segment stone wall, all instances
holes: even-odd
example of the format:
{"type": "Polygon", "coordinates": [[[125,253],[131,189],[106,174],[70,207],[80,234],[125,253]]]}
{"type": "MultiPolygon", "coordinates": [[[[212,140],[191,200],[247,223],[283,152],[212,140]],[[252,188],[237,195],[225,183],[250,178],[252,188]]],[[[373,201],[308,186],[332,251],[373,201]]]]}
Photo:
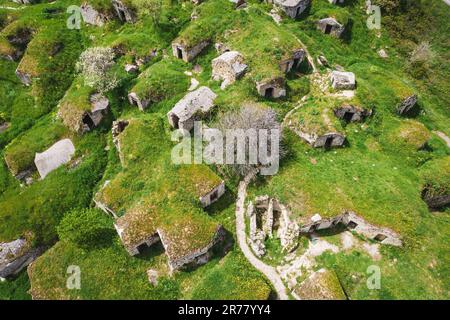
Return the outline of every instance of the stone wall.
{"type": "Polygon", "coordinates": [[[44,252],[43,248],[32,248],[30,244],[27,240],[21,238],[11,242],[5,243],[0,243],[0,279],[4,279],[8,277],[13,276],[19,273],[22,269],[26,267],[32,262],[41,254],[44,252]]]}
{"type": "Polygon", "coordinates": [[[206,194],[201,197],[199,199],[203,207],[206,207],[215,202],[225,193],[225,184],[223,180],[221,183],[212,190],[206,194]],[[216,199],[211,199],[214,197],[212,197],[215,192],[218,195],[214,198],[216,199]]]}
{"type": "Polygon", "coordinates": [[[150,104],[150,100],[148,99],[142,99],[134,92],[132,92],[128,94],[128,99],[131,105],[137,105],[139,109],[139,110],[144,111],[149,104],[150,104]]]}
{"type": "Polygon", "coordinates": [[[330,34],[330,35],[335,37],[340,38],[345,30],[345,26],[344,26],[338,22],[333,18],[324,18],[326,19],[322,19],[317,22],[317,28],[326,34],[330,34]]]}
{"type": "Polygon", "coordinates": [[[264,97],[264,96],[270,98],[277,98],[284,97],[286,94],[285,84],[283,78],[277,78],[271,80],[258,82],[256,83],[256,87],[258,94],[264,97]],[[267,90],[271,90],[271,94],[269,96],[267,90]]]}
{"type": "Polygon", "coordinates": [[[369,239],[375,240],[381,243],[396,246],[402,246],[402,242],[400,236],[392,230],[388,228],[375,226],[369,223],[352,211],[347,211],[340,215],[330,218],[324,219],[320,218],[319,220],[303,225],[300,229],[300,233],[311,233],[315,231],[332,228],[340,224],[357,233],[369,239]]]}
{"type": "Polygon", "coordinates": [[[85,23],[101,27],[102,26],[103,26],[107,19],[107,17],[96,10],[90,5],[87,3],[85,3],[80,6],[82,18],[85,23]]]}
{"type": "Polygon", "coordinates": [[[198,44],[190,48],[188,48],[184,45],[176,42],[172,43],[172,48],[173,56],[179,58],[179,50],[181,50],[182,57],[181,58],[183,60],[186,62],[189,62],[195,58],[203,49],[209,45],[209,41],[203,41],[198,44]]]}

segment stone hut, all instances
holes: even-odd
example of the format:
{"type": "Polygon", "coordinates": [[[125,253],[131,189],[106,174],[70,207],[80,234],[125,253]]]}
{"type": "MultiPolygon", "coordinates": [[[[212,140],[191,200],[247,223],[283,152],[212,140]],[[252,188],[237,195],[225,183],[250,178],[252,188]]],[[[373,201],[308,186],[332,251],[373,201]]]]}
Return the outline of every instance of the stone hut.
{"type": "Polygon", "coordinates": [[[23,27],[13,28],[16,30],[11,30],[8,34],[4,35],[0,39],[0,56],[8,60],[13,61],[18,61],[23,55],[26,49],[29,42],[30,42],[33,35],[33,31],[31,28],[23,27]]]}
{"type": "Polygon", "coordinates": [[[223,180],[221,180],[219,184],[216,184],[211,187],[207,192],[200,195],[199,200],[203,207],[206,207],[217,201],[225,192],[225,184],[223,180]]]}
{"type": "Polygon", "coordinates": [[[294,129],[294,130],[299,136],[313,147],[316,148],[321,148],[330,149],[334,147],[342,147],[344,144],[346,139],[345,135],[338,132],[327,132],[323,134],[309,133],[305,131],[294,129]]]}
{"type": "Polygon", "coordinates": [[[70,101],[69,96],[64,97],[59,107],[58,115],[66,126],[73,131],[79,133],[84,133],[94,129],[94,128],[98,126],[108,111],[109,103],[107,98],[100,94],[91,94],[85,104],[86,105],[77,105],[72,101],[70,101]]]}
{"type": "Polygon", "coordinates": [[[324,34],[328,34],[333,36],[337,38],[340,38],[342,34],[345,30],[345,26],[339,23],[336,19],[329,17],[330,18],[325,18],[318,21],[317,24],[317,28],[323,32],[324,34]]]}
{"type": "Polygon", "coordinates": [[[139,110],[144,111],[150,103],[152,101],[149,99],[141,99],[136,92],[130,92],[128,95],[128,100],[131,105],[135,105],[138,106],[139,110]]]}
{"type": "Polygon", "coordinates": [[[337,3],[342,4],[346,1],[344,0],[328,0],[330,2],[328,3],[334,4],[339,4],[337,3]]]}
{"type": "Polygon", "coordinates": [[[107,19],[107,16],[94,9],[94,7],[87,3],[83,3],[80,7],[81,14],[84,22],[88,24],[98,26],[100,27],[104,25],[107,19]]]}
{"type": "Polygon", "coordinates": [[[181,129],[189,131],[193,128],[194,122],[197,118],[201,118],[202,115],[208,113],[214,105],[214,101],[217,96],[212,90],[207,87],[203,86],[185,95],[167,114],[170,125],[176,129],[181,129]]]}
{"type": "Polygon", "coordinates": [[[344,213],[331,218],[322,219],[319,215],[314,216],[311,222],[301,226],[300,231],[302,233],[310,233],[321,230],[333,228],[340,224],[353,231],[369,239],[372,239],[381,243],[396,246],[402,246],[402,242],[400,236],[392,230],[388,228],[375,226],[369,223],[352,211],[346,211],[344,213]]]}
{"type": "MultiPolygon", "coordinates": [[[[128,212],[123,216],[117,219],[114,225],[123,244],[128,253],[133,256],[141,254],[146,248],[151,247],[160,241],[168,258],[168,263],[171,271],[177,270],[187,265],[198,265],[206,263],[211,257],[211,250],[215,245],[223,240],[224,234],[223,226],[218,225],[215,231],[207,242],[199,245],[192,245],[193,240],[189,239],[192,235],[187,232],[180,232],[180,230],[174,230],[159,223],[157,217],[151,213],[143,211],[140,206],[128,212]]],[[[190,227],[186,226],[187,230],[190,227]]]]}
{"type": "Polygon", "coordinates": [[[410,95],[405,98],[398,104],[397,109],[397,113],[400,115],[405,115],[413,109],[416,105],[418,101],[418,99],[417,95],[413,94],[414,95],[410,95]]]}
{"type": "Polygon", "coordinates": [[[39,255],[43,253],[43,248],[32,248],[30,241],[23,238],[18,239],[10,242],[0,243],[0,280],[16,275],[27,266],[36,259],[39,255]]]}
{"type": "Polygon", "coordinates": [[[343,120],[347,122],[358,122],[362,121],[367,117],[368,117],[372,114],[372,110],[369,110],[361,108],[361,107],[349,104],[345,104],[333,110],[336,117],[343,120]]]}
{"type": "Polygon", "coordinates": [[[212,60],[212,78],[215,80],[223,80],[220,88],[224,89],[229,85],[233,83],[242,76],[247,68],[247,66],[244,62],[244,58],[239,52],[235,51],[229,51],[224,53],[218,57],[212,60]]]}
{"type": "Polygon", "coordinates": [[[274,78],[260,81],[256,83],[256,88],[259,95],[269,99],[272,98],[277,98],[284,97],[286,94],[285,83],[285,79],[281,77],[276,77],[278,78],[274,78]]]}
{"type": "Polygon", "coordinates": [[[126,4],[121,0],[112,0],[112,4],[117,16],[121,21],[126,22],[134,23],[136,20],[136,15],[134,9],[130,7],[126,6],[126,4]]]}
{"type": "Polygon", "coordinates": [[[286,73],[290,72],[293,68],[298,68],[301,63],[302,63],[306,56],[306,52],[302,49],[300,49],[293,51],[292,56],[292,57],[282,60],[279,65],[281,70],[286,73]]]}
{"type": "Polygon", "coordinates": [[[64,164],[70,161],[75,152],[75,147],[70,139],[64,139],[57,142],[45,151],[41,153],[36,153],[34,161],[36,167],[42,179],[43,179],[51,172],[55,170],[64,164]]]}
{"type": "Polygon", "coordinates": [[[331,83],[333,88],[337,90],[354,90],[356,86],[356,79],[354,73],[351,72],[333,71],[331,73],[331,83]]]}
{"type": "Polygon", "coordinates": [[[270,0],[267,2],[272,3],[273,3],[282,10],[290,17],[294,19],[301,15],[311,3],[311,0],[270,0]]]}
{"type": "Polygon", "coordinates": [[[172,44],[172,48],[173,56],[174,56],[185,61],[185,62],[189,62],[195,58],[198,54],[200,54],[203,49],[208,46],[210,42],[207,40],[200,41],[200,42],[196,44],[190,45],[185,44],[183,41],[179,40],[175,40],[172,44]]]}

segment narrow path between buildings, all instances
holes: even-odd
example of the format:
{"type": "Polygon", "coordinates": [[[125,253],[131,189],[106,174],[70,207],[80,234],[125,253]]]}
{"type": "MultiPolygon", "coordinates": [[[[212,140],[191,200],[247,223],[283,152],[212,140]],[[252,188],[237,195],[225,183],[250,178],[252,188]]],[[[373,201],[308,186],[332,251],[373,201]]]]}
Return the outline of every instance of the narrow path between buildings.
{"type": "Polygon", "coordinates": [[[236,232],[240,248],[249,262],[258,270],[264,274],[271,282],[277,293],[279,300],[288,300],[289,298],[286,292],[286,288],[275,268],[264,263],[255,256],[251,250],[247,242],[245,219],[245,202],[247,191],[247,187],[251,180],[255,177],[256,173],[249,173],[239,184],[236,205],[236,232]]]}

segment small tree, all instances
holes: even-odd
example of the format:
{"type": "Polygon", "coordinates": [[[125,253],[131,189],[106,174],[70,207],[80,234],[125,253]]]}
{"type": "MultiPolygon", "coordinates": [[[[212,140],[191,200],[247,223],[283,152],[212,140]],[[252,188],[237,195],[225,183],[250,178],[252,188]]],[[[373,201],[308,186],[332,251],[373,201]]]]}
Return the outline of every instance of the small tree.
{"type": "MultiPolygon", "coordinates": [[[[273,156],[272,152],[278,152],[277,156],[279,161],[286,153],[282,144],[282,131],[281,126],[277,119],[277,114],[273,109],[253,103],[247,103],[240,108],[239,110],[227,112],[220,116],[216,126],[222,133],[225,141],[227,134],[230,130],[242,130],[246,131],[250,129],[254,129],[258,132],[258,130],[263,129],[267,130],[269,138],[272,130],[278,130],[279,134],[278,141],[273,141],[270,137],[267,141],[267,153],[273,156]],[[275,148],[275,142],[278,146],[275,148]]],[[[227,165],[234,173],[240,176],[244,176],[251,172],[264,166],[265,164],[261,163],[261,159],[259,156],[256,164],[249,163],[249,161],[244,164],[240,164],[236,163],[227,165]]],[[[234,153],[235,159],[237,156],[237,148],[235,143],[234,153]]],[[[259,150],[260,145],[259,136],[257,142],[257,149],[259,150]]],[[[248,148],[245,153],[248,158],[249,156],[249,150],[248,148]]],[[[248,136],[246,142],[249,143],[249,138],[248,136]]],[[[249,144],[245,147],[249,148],[249,144]]]]}
{"type": "Polygon", "coordinates": [[[105,245],[109,243],[114,235],[114,230],[112,227],[111,219],[98,209],[78,209],[67,212],[57,228],[58,235],[61,240],[70,242],[82,248],[90,248],[105,245]]]}
{"type": "Polygon", "coordinates": [[[114,65],[114,51],[110,48],[94,47],[88,49],[81,54],[79,61],[77,64],[77,70],[83,75],[85,84],[96,89],[100,93],[105,93],[115,88],[118,84],[118,80],[112,70],[112,66],[114,65]]]}

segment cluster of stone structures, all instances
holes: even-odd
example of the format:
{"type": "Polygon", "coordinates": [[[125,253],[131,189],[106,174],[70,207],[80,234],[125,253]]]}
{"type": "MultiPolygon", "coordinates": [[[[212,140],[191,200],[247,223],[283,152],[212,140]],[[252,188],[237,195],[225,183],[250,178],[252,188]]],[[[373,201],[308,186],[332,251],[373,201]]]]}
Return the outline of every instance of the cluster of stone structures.
{"type": "Polygon", "coordinates": [[[0,243],[0,280],[13,276],[19,273],[22,269],[26,267],[32,262],[41,254],[43,253],[43,248],[32,248],[30,241],[23,238],[18,239],[10,242],[0,243]]]}
{"type": "Polygon", "coordinates": [[[167,114],[170,125],[174,128],[189,131],[193,128],[195,120],[199,120],[203,115],[207,114],[214,105],[214,101],[217,96],[212,90],[207,87],[203,86],[196,90],[188,93],[178,102],[175,105],[167,114]]]}
{"type": "MultiPolygon", "coordinates": [[[[111,181],[106,181],[102,189],[94,198],[95,205],[115,219],[114,226],[126,250],[133,256],[141,254],[145,249],[158,243],[162,245],[168,258],[168,263],[171,271],[179,269],[188,265],[197,265],[205,263],[210,259],[213,247],[224,240],[225,231],[220,224],[215,224],[215,231],[207,234],[206,239],[193,245],[193,239],[198,231],[194,222],[183,222],[182,230],[165,224],[157,217],[162,214],[157,207],[153,207],[145,202],[145,198],[136,205],[127,209],[125,214],[121,216],[115,212],[101,195],[102,191],[110,185],[111,181]]],[[[196,193],[200,204],[204,208],[217,201],[225,192],[225,183],[214,174],[214,179],[210,179],[207,173],[203,172],[196,177],[194,182],[204,186],[208,179],[208,186],[196,193]]],[[[118,120],[113,123],[112,130],[113,142],[118,150],[122,165],[124,165],[122,147],[123,132],[137,120],[118,120]]],[[[152,279],[155,280],[155,274],[151,273],[152,279]]]]}
{"type": "Polygon", "coordinates": [[[244,62],[244,58],[239,52],[235,51],[227,51],[222,54],[218,57],[212,60],[212,78],[217,81],[222,80],[221,89],[225,89],[229,85],[233,83],[242,76],[247,68],[247,66],[244,62]]]}
{"type": "Polygon", "coordinates": [[[400,236],[392,230],[388,228],[375,226],[369,223],[352,211],[346,211],[343,213],[331,218],[323,218],[317,214],[311,217],[311,222],[301,225],[300,232],[305,234],[336,227],[337,225],[341,225],[365,237],[366,238],[374,240],[384,244],[396,246],[402,246],[402,242],[400,236]]]}
{"type": "Polygon", "coordinates": [[[266,195],[256,197],[254,205],[253,202],[249,202],[247,209],[247,215],[250,221],[250,231],[249,242],[252,249],[258,257],[262,257],[266,252],[264,242],[267,236],[268,237],[272,238],[275,230],[277,236],[280,240],[281,244],[283,250],[288,253],[292,251],[297,247],[300,228],[299,228],[298,224],[290,220],[290,214],[286,207],[277,200],[266,195]]]}

